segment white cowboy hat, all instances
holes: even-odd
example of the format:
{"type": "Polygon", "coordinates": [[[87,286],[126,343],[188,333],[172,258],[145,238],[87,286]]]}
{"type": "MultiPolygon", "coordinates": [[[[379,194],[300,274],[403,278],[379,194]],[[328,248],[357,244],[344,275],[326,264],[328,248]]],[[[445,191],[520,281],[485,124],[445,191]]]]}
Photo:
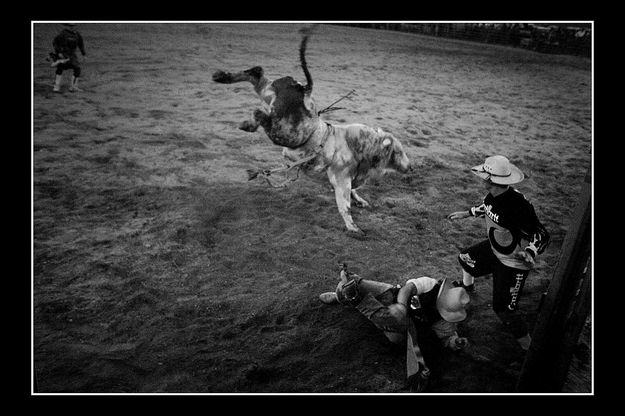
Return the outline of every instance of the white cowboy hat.
{"type": "Polygon", "coordinates": [[[495,155],[487,158],[483,164],[473,167],[472,172],[476,175],[485,180],[489,180],[493,183],[503,185],[509,185],[521,182],[524,178],[523,172],[509,161],[506,157],[499,155],[495,155]]]}
{"type": "Polygon", "coordinates": [[[470,297],[464,288],[460,287],[453,287],[451,282],[446,277],[442,283],[437,297],[436,306],[438,311],[443,319],[449,322],[458,322],[464,320],[467,314],[465,308],[465,307],[470,301],[470,297]]]}

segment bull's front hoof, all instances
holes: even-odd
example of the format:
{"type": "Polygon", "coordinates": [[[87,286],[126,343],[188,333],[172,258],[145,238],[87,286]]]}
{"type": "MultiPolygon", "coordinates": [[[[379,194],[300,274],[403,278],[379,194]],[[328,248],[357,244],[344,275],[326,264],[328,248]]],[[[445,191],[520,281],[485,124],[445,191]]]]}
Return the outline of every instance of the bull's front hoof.
{"type": "Polygon", "coordinates": [[[213,74],[212,78],[214,82],[223,83],[231,83],[232,81],[232,75],[223,71],[219,70],[213,74]]]}
{"type": "Polygon", "coordinates": [[[248,132],[256,132],[258,128],[258,124],[256,124],[250,121],[244,121],[239,125],[239,129],[248,132]]]}
{"type": "Polygon", "coordinates": [[[366,238],[366,233],[363,231],[359,229],[354,230],[348,229],[347,231],[347,235],[353,238],[360,240],[362,240],[366,238]]]}

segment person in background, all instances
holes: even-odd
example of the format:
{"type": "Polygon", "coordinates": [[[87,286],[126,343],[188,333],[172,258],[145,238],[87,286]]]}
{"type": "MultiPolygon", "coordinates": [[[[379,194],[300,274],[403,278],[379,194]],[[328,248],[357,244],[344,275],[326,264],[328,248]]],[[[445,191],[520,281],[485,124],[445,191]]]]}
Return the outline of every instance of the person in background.
{"type": "Polygon", "coordinates": [[[53,92],[61,92],[62,76],[63,72],[67,70],[73,70],[69,90],[73,92],[82,90],[78,87],[78,83],[81,73],[81,68],[77,53],[79,49],[83,57],[86,55],[83,38],[76,28],[76,25],[71,23],[64,23],[61,31],[53,40],[54,54],[57,56],[52,65],[56,67],[55,78],[55,84],[53,88],[53,92]]]}
{"type": "Polygon", "coordinates": [[[521,183],[525,175],[503,155],[495,155],[485,159],[484,163],[472,168],[472,173],[481,178],[488,193],[481,204],[466,210],[454,212],[448,215],[448,219],[454,220],[472,217],[485,218],[486,239],[462,251],[458,257],[463,272],[462,281],[454,282],[472,292],[474,288],[474,278],[492,273],[493,279],[492,307],[509,332],[514,336],[523,350],[528,350],[531,340],[527,325],[517,311],[523,288],[530,271],[534,267],[536,256],[544,252],[550,240],[550,235],[538,218],[532,204],[517,190],[510,185],[521,183]]]}

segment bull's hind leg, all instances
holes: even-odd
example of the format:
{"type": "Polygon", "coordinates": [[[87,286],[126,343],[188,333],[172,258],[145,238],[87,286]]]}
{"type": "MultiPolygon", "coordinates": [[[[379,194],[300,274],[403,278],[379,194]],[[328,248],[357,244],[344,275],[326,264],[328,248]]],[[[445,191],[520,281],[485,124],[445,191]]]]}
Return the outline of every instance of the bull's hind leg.
{"type": "Polygon", "coordinates": [[[212,77],[213,81],[218,83],[229,84],[241,82],[251,82],[257,94],[263,97],[261,92],[269,82],[264,76],[264,72],[261,66],[257,66],[247,70],[235,73],[232,73],[219,70],[214,73],[212,77]]]}

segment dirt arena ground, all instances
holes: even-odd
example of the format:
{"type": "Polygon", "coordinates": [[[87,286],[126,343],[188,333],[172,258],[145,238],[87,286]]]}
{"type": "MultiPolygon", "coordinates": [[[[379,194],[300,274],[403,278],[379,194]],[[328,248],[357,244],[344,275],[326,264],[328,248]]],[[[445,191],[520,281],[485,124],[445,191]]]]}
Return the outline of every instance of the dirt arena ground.
{"type": "MultiPolygon", "coordinates": [[[[298,56],[300,24],[81,24],[88,55],[83,63],[82,93],[52,93],[53,70],[45,60],[60,25],[37,23],[33,33],[33,190],[34,194],[33,359],[40,393],[406,393],[404,349],[394,346],[354,309],[320,304],[318,294],[335,288],[340,261],[362,276],[397,284],[418,276],[459,278],[458,250],[483,238],[483,220],[447,221],[446,214],[481,203],[484,188],[469,169],[493,153],[506,155],[529,176],[517,187],[529,198],[553,239],[528,280],[520,305],[530,326],[553,273],[586,172],[591,168],[591,60],[579,57],[544,55],[524,50],[395,32],[321,25],[309,42],[307,56],[320,109],[354,89],[357,95],[340,103],[345,109],[325,114],[328,122],[359,122],[386,129],[399,138],[416,168],[411,175],[391,174],[367,184],[360,194],[373,204],[369,209],[354,209],[354,219],[368,234],[362,239],[347,234],[328,185],[301,176],[284,188],[273,188],[261,180],[248,181],[246,169],[282,167],[281,150],[260,131],[248,134],[236,128],[259,104],[250,84],[221,85],[210,81],[214,70],[240,70],[261,64],[270,78],[289,75],[304,82],[298,56]]],[[[477,279],[468,318],[459,328],[472,344],[464,352],[425,351],[433,373],[427,393],[512,393],[519,370],[508,365],[521,353],[513,337],[504,332],[490,305],[492,278],[477,279]]]]}

